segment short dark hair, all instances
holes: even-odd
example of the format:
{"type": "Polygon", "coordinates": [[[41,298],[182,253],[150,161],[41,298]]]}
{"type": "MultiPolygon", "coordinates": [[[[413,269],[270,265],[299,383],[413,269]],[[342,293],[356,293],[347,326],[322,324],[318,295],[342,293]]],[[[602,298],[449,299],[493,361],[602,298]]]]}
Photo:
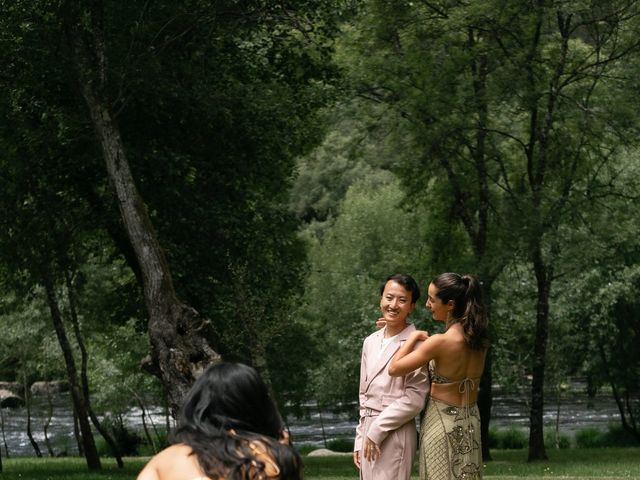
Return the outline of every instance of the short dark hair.
{"type": "Polygon", "coordinates": [[[257,458],[251,447],[252,441],[258,441],[264,445],[268,454],[280,468],[282,478],[301,479],[301,462],[299,456],[291,446],[282,444],[278,441],[283,433],[284,425],[275,404],[269,395],[267,386],[254,368],[240,363],[221,362],[208,367],[195,382],[184,400],[177,426],[171,437],[172,443],[185,443],[191,447],[206,475],[211,478],[239,479],[253,478],[251,472],[264,467],[264,462],[257,458]]]}
{"type": "Polygon", "coordinates": [[[388,276],[382,284],[380,288],[380,295],[384,294],[384,289],[388,281],[394,281],[403,286],[407,290],[411,292],[412,299],[411,300],[411,304],[416,304],[420,297],[420,290],[418,284],[412,276],[405,274],[393,274],[388,276]]]}

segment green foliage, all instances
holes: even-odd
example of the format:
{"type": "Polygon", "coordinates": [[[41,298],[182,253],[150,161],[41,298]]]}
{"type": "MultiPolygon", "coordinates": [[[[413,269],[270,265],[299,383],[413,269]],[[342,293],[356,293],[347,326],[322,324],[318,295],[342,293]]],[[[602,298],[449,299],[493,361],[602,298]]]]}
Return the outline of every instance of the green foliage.
{"type": "Polygon", "coordinates": [[[337,122],[326,135],[322,144],[311,153],[300,158],[296,167],[297,173],[295,181],[291,191],[291,208],[298,218],[307,223],[314,221],[323,222],[336,216],[340,205],[349,187],[359,179],[369,175],[373,168],[365,162],[357,148],[353,137],[357,134],[352,126],[345,120],[337,122]]]}
{"type": "Polygon", "coordinates": [[[295,445],[296,450],[297,450],[300,455],[307,455],[318,448],[317,446],[309,444],[304,444],[302,445],[295,445]]]}
{"type": "MultiPolygon", "coordinates": [[[[383,123],[397,147],[410,151],[393,168],[410,198],[446,213],[434,217],[459,226],[473,255],[467,264],[484,279],[491,295],[496,379],[511,391],[520,391],[529,373],[534,376],[533,412],[543,413],[536,399],[542,398],[543,379],[557,391],[566,376],[576,373],[593,353],[587,353],[590,341],[581,316],[574,314],[590,296],[571,282],[593,266],[602,275],[598,255],[606,250],[591,246],[609,237],[616,245],[629,232],[637,231],[638,216],[626,215],[619,230],[607,215],[618,216],[609,208],[616,203],[619,212],[637,211],[638,172],[631,159],[638,146],[638,97],[628,79],[637,74],[640,50],[632,32],[638,27],[638,5],[614,1],[605,7],[553,1],[529,6],[520,2],[442,3],[406,2],[398,4],[373,0],[363,3],[356,20],[346,28],[341,57],[359,94],[397,113],[379,119],[372,116],[371,124],[383,123]],[[560,298],[576,290],[573,303],[564,303],[560,298]],[[633,108],[619,100],[632,96],[633,108]],[[533,346],[547,355],[532,356],[533,346]]],[[[632,390],[636,408],[635,355],[624,353],[624,362],[631,366],[625,374],[621,368],[618,385],[627,392],[632,390]]],[[[441,254],[438,265],[459,265],[440,236],[430,236],[432,250],[441,254]]],[[[607,345],[606,352],[624,350],[616,327],[604,330],[610,339],[595,345],[607,345]]],[[[633,319],[620,329],[635,332],[627,340],[638,343],[633,319]]],[[[628,307],[617,318],[636,319],[628,307]]],[[[638,260],[630,260],[622,267],[633,269],[638,260]]]]}
{"type": "Polygon", "coordinates": [[[556,438],[556,432],[550,428],[545,430],[545,446],[547,449],[556,448],[565,449],[570,448],[572,443],[572,439],[570,435],[560,432],[558,441],[556,438]]]}
{"type": "Polygon", "coordinates": [[[10,291],[0,299],[2,310],[0,314],[0,329],[3,333],[0,339],[0,378],[4,380],[21,382],[26,379],[29,384],[33,381],[44,379],[49,380],[65,378],[65,373],[60,348],[50,325],[49,314],[42,289],[34,287],[31,291],[19,299],[14,292],[10,291]]]}
{"type": "Polygon", "coordinates": [[[490,444],[490,448],[505,449],[523,449],[527,447],[528,443],[528,438],[526,432],[520,428],[512,426],[504,429],[491,428],[489,434],[490,444]]]}
{"type": "Polygon", "coordinates": [[[594,427],[589,427],[578,430],[575,435],[575,443],[578,448],[599,448],[603,446],[602,443],[603,433],[598,429],[594,427]]]}
{"type": "Polygon", "coordinates": [[[150,444],[144,436],[138,431],[138,435],[141,439],[141,440],[138,446],[138,456],[148,457],[153,456],[159,449],[163,449],[169,446],[167,431],[161,430],[159,433],[158,437],[153,440],[158,444],[155,446],[150,444]]]}
{"type": "MultiPolygon", "coordinates": [[[[338,19],[352,8],[347,1],[298,2],[287,6],[256,1],[238,2],[102,2],[89,13],[84,4],[72,2],[61,6],[42,0],[3,3],[0,7],[0,62],[5,68],[0,84],[5,94],[0,101],[0,165],[4,173],[0,181],[0,224],[10,226],[0,234],[1,259],[17,282],[28,271],[27,286],[38,282],[43,265],[60,275],[56,263],[74,257],[73,268],[84,265],[90,252],[96,257],[107,251],[116,269],[121,269],[120,254],[134,271],[138,270],[120,223],[87,114],[78,92],[73,47],[68,43],[67,20],[77,12],[94,47],[103,42],[105,59],[99,59],[95,79],[118,121],[130,165],[168,259],[179,296],[212,319],[218,340],[260,335],[264,345],[308,342],[290,315],[283,316],[302,277],[305,251],[296,234],[298,223],[288,209],[288,192],[295,157],[310,150],[320,139],[322,128],[316,112],[334,98],[338,71],[330,60],[338,19]],[[256,320],[256,328],[236,331],[249,316],[256,320]],[[251,312],[239,312],[238,303],[258,306],[251,312]],[[247,270],[240,280],[236,273],[239,267],[247,270]],[[246,296],[235,294],[239,284],[246,296]]],[[[139,330],[145,327],[139,295],[131,277],[122,276],[107,286],[102,298],[88,287],[83,303],[87,333],[92,326],[127,323],[131,318],[139,330]]],[[[304,368],[301,375],[273,374],[277,389],[289,393],[304,390],[304,368]]],[[[244,342],[220,341],[218,348],[225,357],[254,361],[244,342]]],[[[290,371],[297,360],[281,352],[270,354],[275,370],[290,371]]],[[[104,370],[104,386],[126,371],[97,361],[104,370]]],[[[91,260],[80,281],[92,282],[91,260]]],[[[140,352],[136,344],[131,357],[140,352]]]]}
{"type": "Polygon", "coordinates": [[[340,438],[342,439],[336,439],[327,441],[327,448],[332,451],[339,452],[353,452],[354,442],[354,438],[348,439],[340,438]]]}
{"type": "MultiPolygon", "coordinates": [[[[102,426],[110,433],[116,444],[119,452],[123,456],[135,456],[139,454],[139,447],[142,440],[139,434],[128,427],[120,420],[110,417],[106,417],[102,422],[102,426]]],[[[96,445],[99,455],[112,457],[113,453],[110,448],[101,436],[96,439],[96,445]]]]}
{"type": "Polygon", "coordinates": [[[587,427],[579,429],[575,435],[575,443],[577,448],[594,448],[637,447],[640,443],[635,437],[625,430],[619,425],[612,424],[605,430],[592,427],[587,427]]]}
{"type": "MultiPolygon", "coordinates": [[[[392,175],[378,170],[349,187],[336,219],[325,226],[321,235],[316,236],[308,232],[311,270],[307,279],[304,301],[299,314],[311,332],[322,355],[322,360],[313,370],[313,397],[323,405],[349,405],[357,399],[360,354],[363,338],[375,330],[375,321],[379,315],[379,287],[390,273],[403,272],[412,274],[422,285],[425,281],[420,267],[428,253],[416,241],[421,223],[420,214],[408,208],[406,201],[392,175]]],[[[425,316],[419,307],[413,315],[414,322],[425,316]]]]}

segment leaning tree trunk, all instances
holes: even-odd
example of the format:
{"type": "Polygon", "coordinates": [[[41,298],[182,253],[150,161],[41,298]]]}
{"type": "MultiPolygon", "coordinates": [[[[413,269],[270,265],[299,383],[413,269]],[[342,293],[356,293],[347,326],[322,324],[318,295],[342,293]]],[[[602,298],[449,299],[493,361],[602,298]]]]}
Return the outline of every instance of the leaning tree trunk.
{"type": "Polygon", "coordinates": [[[143,291],[149,317],[148,328],[152,348],[151,359],[154,370],[159,376],[168,393],[172,409],[176,413],[186,393],[193,383],[198,373],[209,364],[219,360],[219,356],[209,344],[207,336],[211,323],[194,309],[182,303],[177,299],[168,265],[153,228],[144,203],[136,188],[129,166],[119,130],[107,108],[95,97],[90,84],[83,84],[83,92],[97,137],[101,145],[110,179],[116,192],[123,221],[143,273],[143,291]]]}
{"type": "Polygon", "coordinates": [[[102,96],[107,79],[102,10],[101,1],[92,2],[90,11],[80,11],[85,5],[69,0],[65,4],[67,17],[67,29],[79,86],[90,115],[90,119],[106,165],[109,178],[116,194],[123,223],[142,273],[143,292],[148,315],[148,329],[151,346],[151,356],[146,365],[148,369],[158,376],[167,391],[173,414],[176,415],[183,398],[197,376],[206,366],[219,360],[219,356],[209,342],[213,337],[209,320],[198,313],[195,309],[180,302],[175,292],[169,267],[148,214],[146,206],[136,187],[128,162],[120,131],[110,110],[108,99],[102,96]]]}
{"type": "Polygon", "coordinates": [[[529,446],[528,461],[547,459],[544,441],[543,422],[544,400],[544,384],[545,362],[548,333],[549,311],[549,300],[551,285],[551,274],[543,259],[540,244],[534,248],[533,257],[533,263],[537,284],[536,327],[535,332],[531,395],[530,423],[529,446]]]}
{"type": "Polygon", "coordinates": [[[43,274],[43,281],[47,295],[47,299],[55,331],[64,357],[67,373],[74,409],[77,415],[81,436],[83,449],[89,470],[97,470],[101,469],[101,465],[88,417],[88,413],[82,392],[81,386],[78,381],[77,370],[71,346],[68,339],[62,319],[52,279],[47,274],[43,274]]]}

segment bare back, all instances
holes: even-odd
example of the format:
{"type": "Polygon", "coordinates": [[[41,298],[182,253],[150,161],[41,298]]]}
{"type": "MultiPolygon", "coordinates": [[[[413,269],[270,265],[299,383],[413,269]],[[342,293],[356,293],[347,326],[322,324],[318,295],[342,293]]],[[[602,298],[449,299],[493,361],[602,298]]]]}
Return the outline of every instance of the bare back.
{"type": "Polygon", "coordinates": [[[437,356],[429,363],[432,383],[430,396],[451,404],[461,406],[472,404],[477,400],[479,384],[484,368],[486,354],[486,350],[472,350],[466,343],[459,324],[453,324],[442,336],[443,343],[437,356]]]}
{"type": "Polygon", "coordinates": [[[192,450],[190,446],[183,444],[176,444],[165,449],[151,459],[137,477],[137,480],[174,480],[179,479],[208,480],[201,468],[198,462],[197,456],[192,454],[192,450]]]}

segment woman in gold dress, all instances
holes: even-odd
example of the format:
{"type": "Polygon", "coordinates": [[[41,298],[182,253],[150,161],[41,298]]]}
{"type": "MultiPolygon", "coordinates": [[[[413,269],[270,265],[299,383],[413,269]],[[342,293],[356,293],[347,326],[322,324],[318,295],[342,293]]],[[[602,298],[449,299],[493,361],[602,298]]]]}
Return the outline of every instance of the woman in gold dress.
{"type": "Polygon", "coordinates": [[[476,404],[479,384],[484,368],[486,353],[489,347],[488,326],[479,282],[475,276],[444,272],[429,284],[426,307],[432,312],[433,320],[445,322],[445,333],[430,336],[425,331],[415,331],[393,357],[388,373],[392,376],[404,375],[428,364],[431,377],[431,388],[420,429],[420,478],[429,480],[474,479],[482,477],[482,465],[479,410],[476,404]]]}

